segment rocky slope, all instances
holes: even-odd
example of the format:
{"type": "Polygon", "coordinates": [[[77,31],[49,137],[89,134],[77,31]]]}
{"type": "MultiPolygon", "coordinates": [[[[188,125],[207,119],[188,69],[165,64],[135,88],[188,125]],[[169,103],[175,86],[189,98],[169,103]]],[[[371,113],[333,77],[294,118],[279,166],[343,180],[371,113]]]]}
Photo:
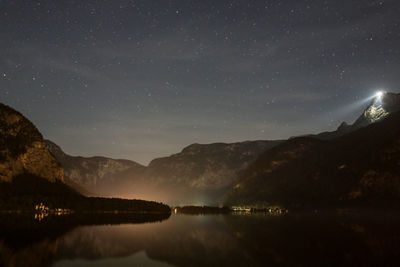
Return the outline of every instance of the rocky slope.
{"type": "Polygon", "coordinates": [[[90,192],[99,193],[100,188],[115,182],[120,182],[119,178],[121,174],[127,171],[134,173],[141,173],[145,167],[133,161],[120,159],[114,159],[103,157],[76,157],[65,154],[59,146],[49,140],[45,140],[46,145],[49,150],[63,166],[65,172],[65,176],[73,182],[90,192]]]}
{"type": "MultiPolygon", "coordinates": [[[[93,193],[97,195],[152,199],[167,202],[174,205],[197,204],[220,204],[222,200],[221,196],[237,183],[238,176],[243,177],[243,173],[255,160],[258,156],[284,142],[282,141],[251,141],[227,144],[219,143],[203,145],[199,144],[194,144],[185,148],[179,153],[166,157],[154,159],[147,168],[129,160],[118,160],[101,157],[86,158],[82,157],[73,157],[66,154],[55,144],[50,141],[46,141],[48,148],[65,169],[66,178],[75,188],[80,187],[85,191],[93,193]]],[[[348,134],[375,122],[379,121],[399,109],[400,94],[385,93],[380,99],[375,99],[360,117],[352,125],[342,124],[335,132],[327,132],[316,135],[309,136],[311,142],[318,143],[318,140],[331,140],[348,134]]],[[[290,144],[304,139],[293,138],[285,143],[290,144]]]]}
{"type": "Polygon", "coordinates": [[[384,118],[392,113],[400,110],[400,94],[391,93],[387,92],[389,93],[384,93],[380,96],[375,98],[369,106],[365,110],[357,119],[354,123],[350,125],[344,122],[340,125],[336,131],[330,132],[325,132],[315,135],[309,135],[318,139],[327,140],[332,139],[346,134],[354,131],[361,128],[378,121],[384,118]]]}
{"type": "Polygon", "coordinates": [[[129,160],[117,160],[101,157],[93,157],[89,158],[69,156],[63,152],[59,146],[47,140],[46,144],[50,151],[64,167],[66,178],[78,185],[86,191],[97,195],[152,199],[160,201],[166,201],[171,204],[189,204],[198,201],[212,203],[216,203],[220,197],[235,181],[239,173],[243,170],[264,151],[280,143],[280,141],[251,141],[228,144],[220,143],[203,145],[195,144],[186,147],[179,153],[167,157],[155,159],[146,167],[129,160]]]}
{"type": "Polygon", "coordinates": [[[281,141],[248,141],[235,143],[194,144],[184,148],[181,152],[168,157],[160,158],[151,161],[145,172],[146,179],[156,186],[158,192],[165,189],[171,193],[166,196],[170,202],[178,205],[193,204],[199,205],[204,203],[214,205],[221,204],[222,200],[221,196],[234,184],[239,174],[245,169],[263,152],[279,144],[281,141]]]}
{"type": "Polygon", "coordinates": [[[294,138],[264,153],[248,168],[228,195],[227,203],[234,205],[281,205],[293,207],[344,206],[398,206],[400,198],[400,111],[400,100],[399,95],[388,94],[382,99],[383,105],[378,105],[374,102],[353,125],[369,125],[352,132],[329,140],[321,140],[311,137],[304,137],[294,138]],[[388,107],[386,103],[391,103],[388,107]]]}
{"type": "Polygon", "coordinates": [[[20,113],[9,107],[0,103],[0,181],[10,182],[15,177],[22,174],[27,173],[44,178],[52,182],[57,180],[64,181],[64,173],[62,167],[48,150],[41,134],[33,124],[20,113]]]}
{"type": "Polygon", "coordinates": [[[122,210],[125,212],[151,212],[170,213],[169,207],[160,203],[138,200],[132,200],[97,198],[88,198],[80,194],[70,187],[64,178],[64,171],[60,164],[48,150],[42,136],[35,126],[20,113],[7,106],[0,104],[0,210],[15,210],[34,211],[38,203],[42,203],[50,209],[71,209],[77,212],[109,211],[122,210]]]}
{"type": "Polygon", "coordinates": [[[151,177],[156,183],[165,183],[175,185],[184,185],[190,188],[203,190],[224,188],[231,185],[235,180],[238,173],[248,167],[251,162],[259,155],[263,152],[277,145],[281,141],[248,141],[228,144],[224,143],[206,144],[207,145],[194,144],[184,148],[181,152],[168,157],[160,158],[151,161],[146,171],[146,176],[151,177]]]}

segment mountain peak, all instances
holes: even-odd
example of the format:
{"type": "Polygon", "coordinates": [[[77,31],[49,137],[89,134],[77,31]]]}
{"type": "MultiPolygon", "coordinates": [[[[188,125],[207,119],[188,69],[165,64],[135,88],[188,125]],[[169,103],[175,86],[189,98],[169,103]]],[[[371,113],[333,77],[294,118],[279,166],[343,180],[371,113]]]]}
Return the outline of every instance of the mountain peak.
{"type": "Polygon", "coordinates": [[[44,141],[49,151],[54,155],[56,159],[66,157],[66,155],[62,149],[56,144],[50,140],[46,139],[44,141]]]}
{"type": "Polygon", "coordinates": [[[346,129],[350,126],[348,123],[344,122],[342,122],[338,128],[337,130],[340,131],[342,131],[346,129]]]}
{"type": "Polygon", "coordinates": [[[50,153],[45,144],[41,134],[32,122],[31,122],[20,113],[10,107],[0,103],[0,181],[12,181],[15,176],[28,173],[36,176],[41,177],[53,182],[56,180],[64,181],[64,173],[62,167],[50,153]]]}
{"type": "Polygon", "coordinates": [[[327,140],[335,138],[354,131],[371,124],[381,120],[385,118],[390,114],[395,112],[400,111],[400,94],[387,92],[382,92],[373,99],[368,107],[364,111],[357,119],[353,124],[348,124],[344,122],[340,124],[336,131],[329,132],[325,132],[315,135],[309,135],[318,139],[327,140]]]}
{"type": "Polygon", "coordinates": [[[378,121],[386,117],[391,113],[396,112],[400,110],[400,94],[385,92],[380,95],[376,96],[375,98],[362,114],[355,122],[352,126],[357,129],[378,121]]]}

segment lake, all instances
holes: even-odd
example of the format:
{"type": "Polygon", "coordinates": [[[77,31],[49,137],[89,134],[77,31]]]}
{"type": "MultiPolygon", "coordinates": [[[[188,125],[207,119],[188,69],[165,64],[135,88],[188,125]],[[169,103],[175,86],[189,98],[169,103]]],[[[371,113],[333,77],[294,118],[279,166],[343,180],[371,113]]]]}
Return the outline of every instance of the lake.
{"type": "Polygon", "coordinates": [[[168,217],[138,215],[134,218],[128,217],[117,218],[113,215],[93,216],[83,219],[76,215],[71,218],[61,216],[40,218],[29,215],[2,215],[0,222],[0,266],[14,267],[25,266],[84,267],[113,266],[391,266],[398,266],[400,262],[400,217],[399,213],[371,212],[338,214],[334,213],[308,212],[310,213],[291,213],[282,215],[264,214],[189,215],[173,214],[168,217]]]}

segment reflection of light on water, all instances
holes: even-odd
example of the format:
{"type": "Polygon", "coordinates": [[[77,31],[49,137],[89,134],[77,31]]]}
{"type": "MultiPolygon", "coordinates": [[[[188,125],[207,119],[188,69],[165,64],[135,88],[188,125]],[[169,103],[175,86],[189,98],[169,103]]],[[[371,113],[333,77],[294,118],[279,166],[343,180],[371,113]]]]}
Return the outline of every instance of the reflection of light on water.
{"type": "Polygon", "coordinates": [[[53,267],[72,267],[70,266],[77,267],[95,267],[124,266],[138,266],[145,267],[156,266],[165,267],[174,266],[169,264],[159,261],[154,260],[149,258],[144,250],[143,250],[131,255],[126,257],[118,258],[112,258],[97,260],[87,260],[83,259],[71,260],[63,260],[58,262],[53,265],[53,267]]]}
{"type": "Polygon", "coordinates": [[[48,216],[48,213],[37,213],[34,215],[34,219],[38,221],[41,221],[48,216]]]}
{"type": "MultiPolygon", "coordinates": [[[[48,266],[64,267],[147,266],[169,266],[177,263],[181,266],[275,266],[278,258],[280,265],[291,266],[295,265],[312,266],[326,262],[336,266],[369,266],[368,262],[385,262],[390,258],[394,264],[400,262],[398,252],[399,220],[398,215],[386,217],[383,213],[367,213],[373,217],[369,220],[364,214],[352,216],[348,212],[345,216],[334,213],[318,212],[318,216],[311,211],[304,213],[291,212],[291,215],[283,216],[266,212],[218,215],[210,215],[196,216],[179,214],[159,223],[80,226],[55,239],[36,242],[31,246],[24,245],[10,258],[28,262],[39,262],[35,267],[43,266],[43,262],[50,262],[48,266]],[[349,251],[353,259],[349,262],[349,251]],[[306,246],[306,251],[298,248],[306,246]]],[[[49,232],[57,226],[65,226],[60,219],[52,223],[49,219],[50,224],[39,223],[41,232],[49,232]]],[[[15,238],[26,238],[24,232],[15,238]]],[[[0,258],[0,266],[15,266],[10,264],[2,264],[0,258]]],[[[5,252],[10,253],[11,249],[5,247],[5,252]]]]}
{"type": "Polygon", "coordinates": [[[231,208],[235,214],[243,214],[262,213],[267,213],[276,215],[285,214],[289,213],[288,209],[283,208],[279,207],[265,208],[258,208],[243,206],[233,206],[231,208]]]}
{"type": "Polygon", "coordinates": [[[39,203],[34,206],[35,211],[34,218],[36,220],[40,221],[47,217],[50,214],[58,216],[70,214],[73,212],[69,209],[65,209],[59,208],[51,209],[43,203],[39,203]]]}

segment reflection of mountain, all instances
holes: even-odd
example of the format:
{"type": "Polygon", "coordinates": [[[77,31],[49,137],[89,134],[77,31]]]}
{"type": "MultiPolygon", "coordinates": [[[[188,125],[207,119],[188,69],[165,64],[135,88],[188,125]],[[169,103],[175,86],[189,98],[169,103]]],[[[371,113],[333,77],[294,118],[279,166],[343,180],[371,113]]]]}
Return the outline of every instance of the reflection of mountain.
{"type": "MultiPolygon", "coordinates": [[[[178,266],[319,266],[322,262],[329,266],[362,266],[393,265],[400,262],[400,232],[397,226],[400,221],[399,215],[390,215],[377,212],[368,214],[349,215],[325,214],[295,214],[283,216],[261,215],[190,216],[176,215],[161,223],[85,226],[72,229],[74,224],[64,225],[56,220],[32,224],[26,222],[22,225],[15,227],[2,223],[0,235],[0,264],[7,267],[32,266],[49,266],[58,261],[78,259],[94,260],[99,261],[105,259],[112,265],[113,259],[124,258],[144,250],[149,258],[178,266]],[[37,232],[36,238],[31,238],[29,243],[17,241],[28,232],[37,232]]],[[[72,267],[75,262],[69,261],[72,267]]],[[[123,218],[121,222],[129,222],[123,218]]]]}
{"type": "Polygon", "coordinates": [[[52,216],[46,217],[41,221],[36,221],[31,214],[23,214],[18,216],[6,215],[0,215],[0,266],[11,267],[27,266],[34,267],[51,266],[54,260],[60,258],[75,258],[79,257],[94,258],[102,258],[108,256],[128,255],[138,250],[144,246],[140,243],[133,251],[131,246],[126,252],[121,251],[116,236],[110,236],[108,231],[105,237],[116,241],[108,248],[103,236],[97,234],[93,235],[91,229],[101,228],[105,226],[83,226],[79,228],[80,225],[91,225],[128,224],[144,225],[151,222],[159,222],[168,218],[170,214],[88,214],[84,214],[65,216],[52,216]]]}
{"type": "Polygon", "coordinates": [[[168,221],[164,225],[162,234],[153,235],[146,248],[147,255],[154,259],[166,261],[177,266],[254,266],[254,260],[249,257],[248,251],[242,249],[241,243],[235,236],[235,232],[226,227],[226,219],[230,216],[195,216],[179,215],[173,217],[168,221]]]}
{"type": "Polygon", "coordinates": [[[383,213],[376,212],[367,214],[339,215],[330,213],[320,214],[300,214],[281,217],[265,216],[254,216],[250,219],[245,216],[232,216],[227,218],[227,225],[235,234],[243,249],[249,253],[251,258],[256,261],[256,266],[321,266],[321,262],[325,266],[363,266],[398,265],[400,258],[399,231],[396,226],[400,219],[398,214],[394,216],[383,213]]]}

